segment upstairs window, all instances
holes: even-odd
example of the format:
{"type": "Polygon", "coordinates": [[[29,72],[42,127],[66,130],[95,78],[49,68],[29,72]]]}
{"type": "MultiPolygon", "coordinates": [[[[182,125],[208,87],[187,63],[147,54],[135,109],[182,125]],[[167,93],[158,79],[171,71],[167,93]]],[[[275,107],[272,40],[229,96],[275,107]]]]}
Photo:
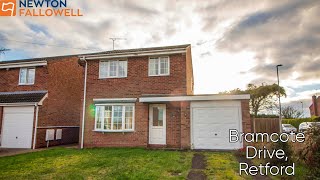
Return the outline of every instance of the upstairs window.
{"type": "Polygon", "coordinates": [[[20,69],[19,80],[19,85],[30,85],[34,84],[35,78],[35,68],[22,68],[20,69]]]}
{"type": "Polygon", "coordinates": [[[169,57],[150,57],[149,60],[149,76],[165,76],[170,74],[170,64],[169,57]]]}
{"type": "Polygon", "coordinates": [[[99,78],[118,78],[127,77],[127,61],[125,60],[112,60],[108,61],[100,61],[99,68],[99,78]]]}

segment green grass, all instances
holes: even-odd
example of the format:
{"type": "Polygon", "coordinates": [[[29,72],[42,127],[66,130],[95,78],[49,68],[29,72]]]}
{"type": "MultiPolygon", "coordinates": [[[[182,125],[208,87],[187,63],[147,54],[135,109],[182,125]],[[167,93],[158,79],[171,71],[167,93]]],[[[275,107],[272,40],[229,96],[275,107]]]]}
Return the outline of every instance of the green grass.
{"type": "Polygon", "coordinates": [[[239,163],[233,153],[229,152],[208,152],[204,154],[207,158],[207,166],[206,173],[208,177],[208,179],[226,179],[233,180],[248,179],[252,179],[249,177],[241,177],[239,174],[239,163]]]}
{"type": "Polygon", "coordinates": [[[79,149],[56,148],[43,151],[0,158],[0,179],[185,179],[191,166],[191,162],[193,153],[191,152],[165,151],[159,150],[148,150],[136,148],[101,148],[78,150],[79,149]]]}
{"type": "Polygon", "coordinates": [[[291,177],[287,176],[282,176],[282,178],[279,174],[279,176],[274,176],[270,175],[269,177],[273,180],[290,179],[295,179],[302,180],[306,179],[307,176],[309,171],[307,167],[304,165],[300,163],[295,163],[295,175],[291,177]]]}
{"type": "MultiPolygon", "coordinates": [[[[295,174],[294,176],[290,176],[282,175],[284,176],[279,175],[277,176],[273,176],[269,174],[268,176],[273,180],[290,179],[297,179],[301,180],[305,179],[309,172],[309,170],[305,165],[298,162],[295,162],[295,174]]],[[[259,159],[255,158],[252,162],[256,165],[262,164],[266,164],[267,161],[263,159],[259,159]]]]}

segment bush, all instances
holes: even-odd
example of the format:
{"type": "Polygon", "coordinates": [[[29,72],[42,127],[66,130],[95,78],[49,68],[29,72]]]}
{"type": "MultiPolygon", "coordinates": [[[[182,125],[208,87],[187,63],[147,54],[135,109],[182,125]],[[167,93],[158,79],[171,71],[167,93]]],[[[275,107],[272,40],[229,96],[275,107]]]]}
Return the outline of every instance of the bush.
{"type": "Polygon", "coordinates": [[[270,164],[278,166],[282,166],[291,165],[292,163],[292,155],[293,155],[291,147],[288,142],[286,142],[278,141],[277,143],[273,143],[272,145],[272,149],[277,149],[277,150],[281,149],[285,152],[285,156],[289,158],[288,159],[286,162],[284,157],[284,159],[279,159],[275,157],[271,159],[270,160],[270,164]]]}
{"type": "Polygon", "coordinates": [[[318,177],[320,173],[320,127],[314,126],[312,127],[306,131],[305,147],[301,150],[300,154],[300,158],[304,161],[309,168],[311,172],[311,173],[314,177],[318,177]]]}
{"type": "Polygon", "coordinates": [[[320,122],[320,117],[317,117],[315,116],[310,118],[306,118],[290,119],[282,119],[282,124],[290,124],[297,128],[298,129],[300,124],[303,122],[320,122]]]}

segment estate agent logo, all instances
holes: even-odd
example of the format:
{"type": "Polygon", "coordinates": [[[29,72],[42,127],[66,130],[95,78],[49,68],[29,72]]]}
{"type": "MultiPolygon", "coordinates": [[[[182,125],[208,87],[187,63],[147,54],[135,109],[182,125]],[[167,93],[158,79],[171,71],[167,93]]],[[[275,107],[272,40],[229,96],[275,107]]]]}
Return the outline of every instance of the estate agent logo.
{"type": "Polygon", "coordinates": [[[81,13],[80,9],[68,8],[67,0],[0,0],[0,16],[83,16],[82,11],[81,13]]]}
{"type": "Polygon", "coordinates": [[[16,14],[16,0],[0,0],[0,16],[15,16],[16,14]]]}

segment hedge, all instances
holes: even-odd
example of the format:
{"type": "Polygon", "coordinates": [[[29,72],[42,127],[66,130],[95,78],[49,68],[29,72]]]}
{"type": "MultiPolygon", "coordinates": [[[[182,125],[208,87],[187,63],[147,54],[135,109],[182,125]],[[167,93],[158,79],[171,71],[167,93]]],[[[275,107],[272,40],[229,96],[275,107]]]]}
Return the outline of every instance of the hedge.
{"type": "Polygon", "coordinates": [[[282,119],[282,124],[290,124],[297,128],[298,129],[299,129],[299,125],[303,122],[320,122],[320,117],[314,116],[310,118],[306,118],[290,119],[282,119]]]}

